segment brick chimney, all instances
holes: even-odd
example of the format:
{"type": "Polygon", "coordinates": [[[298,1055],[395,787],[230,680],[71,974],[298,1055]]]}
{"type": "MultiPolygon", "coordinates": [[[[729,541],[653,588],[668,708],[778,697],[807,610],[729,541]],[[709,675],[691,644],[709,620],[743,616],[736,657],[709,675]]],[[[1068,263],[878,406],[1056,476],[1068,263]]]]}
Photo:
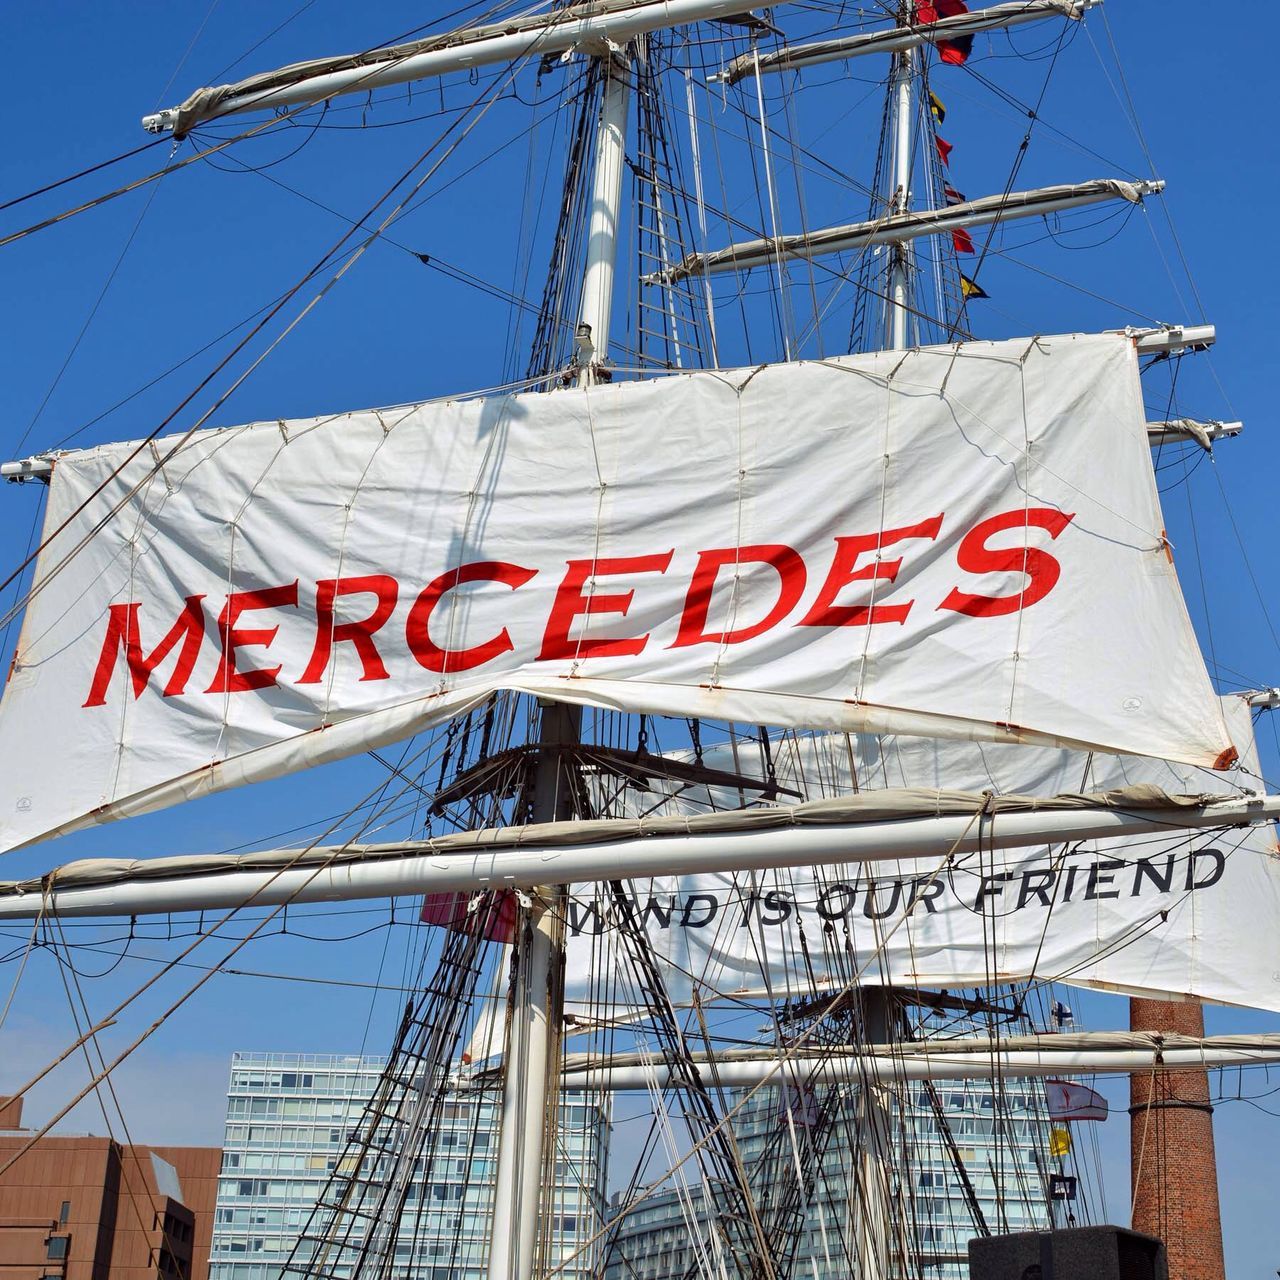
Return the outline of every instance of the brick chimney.
{"type": "MultiPolygon", "coordinates": [[[[1225,1280],[1222,1236],[1208,1074],[1204,1070],[1134,1074],[1130,1077],[1132,1229],[1163,1239],[1168,1250],[1169,1280],[1225,1280]]],[[[1199,1003],[1130,999],[1130,1027],[1133,1031],[1174,1032],[1190,1036],[1204,1035],[1203,1011],[1199,1003]]]]}

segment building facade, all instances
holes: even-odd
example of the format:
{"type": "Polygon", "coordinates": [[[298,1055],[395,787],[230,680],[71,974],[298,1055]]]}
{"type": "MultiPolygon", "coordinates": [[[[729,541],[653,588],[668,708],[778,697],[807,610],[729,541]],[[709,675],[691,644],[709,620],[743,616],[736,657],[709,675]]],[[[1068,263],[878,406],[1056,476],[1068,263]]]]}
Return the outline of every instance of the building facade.
{"type": "MultiPolygon", "coordinates": [[[[343,1174],[348,1135],[355,1130],[386,1066],[385,1058],[278,1053],[236,1053],[232,1060],[222,1171],[218,1187],[210,1280],[278,1280],[332,1175],[343,1174]]],[[[497,1097],[490,1092],[462,1091],[445,1099],[430,1172],[416,1168],[398,1230],[393,1275],[418,1280],[482,1280],[493,1227],[493,1188],[498,1150],[497,1097]]],[[[608,1112],[602,1101],[579,1092],[564,1094],[560,1112],[551,1205],[551,1264],[566,1260],[595,1235],[603,1221],[608,1112]]],[[[588,1280],[597,1255],[588,1247],[559,1273],[567,1280],[588,1280]]],[[[340,1254],[326,1270],[339,1277],[352,1270],[340,1254]]],[[[376,1160],[361,1175],[376,1180],[383,1171],[376,1160]]]]}
{"type": "MultiPolygon", "coordinates": [[[[214,1206],[221,1152],[215,1148],[158,1147],[121,1144],[110,1138],[88,1135],[45,1135],[0,1177],[0,1275],[7,1280],[207,1280],[214,1206]]],[[[20,1101],[0,1105],[0,1166],[30,1142],[31,1133],[21,1128],[20,1101]]]]}
{"type": "MultiPolygon", "coordinates": [[[[804,1213],[789,1241],[777,1227],[773,1245],[791,1252],[786,1273],[797,1280],[847,1280],[857,1245],[860,1209],[849,1190],[857,1184],[857,1090],[847,1089],[837,1104],[823,1088],[804,1099],[765,1087],[739,1111],[733,1129],[755,1200],[767,1225],[788,1220],[776,1187],[795,1179],[795,1146],[778,1135],[788,1124],[808,1125],[819,1168],[807,1206],[797,1199],[794,1207],[804,1213]]],[[[992,1232],[1029,1230],[1049,1225],[1047,1194],[1039,1163],[1049,1138],[1042,1091],[1031,1081],[1009,1081],[996,1093],[986,1081],[940,1082],[936,1093],[979,1212],[992,1232]]],[[[912,1272],[933,1280],[968,1280],[967,1241],[978,1233],[968,1190],[945,1141],[935,1107],[924,1085],[903,1085],[893,1127],[894,1168],[885,1176],[882,1194],[890,1198],[901,1233],[888,1248],[892,1258],[905,1246],[916,1263],[912,1272]]],[[[703,1223],[702,1196],[693,1186],[649,1196],[622,1219],[611,1236],[604,1280],[681,1280],[703,1262],[705,1230],[690,1232],[689,1222],[703,1223]]],[[[615,1197],[610,1211],[621,1212],[621,1197],[615,1197]]]]}

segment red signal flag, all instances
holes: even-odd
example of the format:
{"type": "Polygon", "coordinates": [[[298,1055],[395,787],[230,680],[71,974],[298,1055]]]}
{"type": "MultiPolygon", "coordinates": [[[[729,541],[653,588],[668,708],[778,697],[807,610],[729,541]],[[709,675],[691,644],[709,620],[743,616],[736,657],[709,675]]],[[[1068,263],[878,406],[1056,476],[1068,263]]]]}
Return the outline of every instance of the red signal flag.
{"type": "Polygon", "coordinates": [[[464,892],[449,892],[431,893],[424,896],[420,917],[421,921],[456,933],[479,933],[485,940],[509,942],[514,938],[517,919],[517,904],[513,890],[497,890],[474,895],[464,892]]]}
{"type": "MultiPolygon", "coordinates": [[[[918,23],[926,24],[935,22],[942,18],[968,13],[968,8],[964,0],[916,0],[916,19],[918,23]]],[[[972,34],[948,39],[939,39],[936,43],[940,60],[948,65],[964,65],[971,52],[974,38],[972,34]]]]}
{"type": "Polygon", "coordinates": [[[957,253],[970,254],[976,253],[972,238],[967,230],[958,228],[952,231],[953,247],[957,253]]]}
{"type": "Polygon", "coordinates": [[[935,146],[940,160],[943,165],[949,167],[949,158],[954,146],[939,136],[935,136],[935,146]]]}

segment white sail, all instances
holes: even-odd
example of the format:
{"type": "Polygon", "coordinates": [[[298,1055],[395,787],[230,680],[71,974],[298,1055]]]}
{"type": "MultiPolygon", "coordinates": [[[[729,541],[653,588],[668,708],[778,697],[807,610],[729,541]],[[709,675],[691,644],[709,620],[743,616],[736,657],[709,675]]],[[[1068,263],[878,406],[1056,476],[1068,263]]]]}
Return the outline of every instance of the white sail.
{"type": "Polygon", "coordinates": [[[1222,766],[1233,751],[1188,621],[1162,531],[1132,342],[1115,334],[982,343],[337,416],[198,433],[178,444],[104,446],[58,460],[45,529],[65,528],[43,552],[0,719],[9,803],[0,817],[0,848],[301,769],[401,738],[475,706],[497,688],[632,711],[793,726],[1089,747],[1222,766]]]}
{"type": "MultiPolygon", "coordinates": [[[[949,987],[1035,978],[1148,995],[1183,997],[1280,1010],[1270,924],[1280,913],[1280,866],[1274,826],[1269,823],[1212,833],[1177,829],[1112,839],[968,852],[943,867],[942,859],[666,878],[635,882],[636,909],[673,992],[687,999],[693,979],[707,992],[766,991],[786,999],[841,985],[860,970],[865,983],[949,987]]],[[[854,789],[853,765],[864,788],[947,784],[1048,796],[1074,789],[1152,784],[1171,791],[1236,793],[1258,776],[1249,702],[1235,696],[1222,699],[1246,776],[1233,778],[1159,760],[915,738],[847,738],[843,735],[794,735],[780,739],[772,752],[779,785],[837,792],[854,789]]],[[[578,979],[570,994],[584,998],[591,988],[590,955],[606,930],[600,915],[580,900],[571,911],[568,973],[578,979]]],[[[662,811],[695,814],[735,799],[685,787],[662,811]]],[[[703,756],[712,768],[732,763],[727,749],[703,756]]]]}

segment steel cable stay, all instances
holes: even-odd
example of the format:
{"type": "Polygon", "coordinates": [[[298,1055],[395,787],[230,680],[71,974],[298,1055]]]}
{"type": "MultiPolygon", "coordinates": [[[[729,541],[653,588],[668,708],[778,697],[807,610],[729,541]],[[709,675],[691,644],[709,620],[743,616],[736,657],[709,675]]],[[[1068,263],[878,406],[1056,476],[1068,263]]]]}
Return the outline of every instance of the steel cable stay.
{"type": "MultiPolygon", "coordinates": [[[[1012,192],[1028,150],[1033,130],[1038,120],[1039,109],[1042,105],[1064,44],[1069,35],[1068,28],[1071,24],[1064,24],[1057,37],[1035,105],[1028,113],[1028,123],[1026,131],[1015,155],[1003,192],[1002,199],[1007,200],[1012,192]]],[[[973,279],[977,278],[1001,224],[998,220],[991,224],[985,236],[972,273],[973,279]]],[[[947,341],[957,332],[954,326],[947,334],[947,341]]],[[[936,139],[936,127],[930,131],[936,139]]]]}
{"type": "Polygon", "coordinates": [[[757,1211],[732,1131],[719,1123],[716,1105],[689,1048],[666,992],[666,988],[648,940],[636,920],[633,905],[623,882],[611,881],[609,886],[613,910],[619,923],[623,949],[637,987],[641,1006],[649,1011],[652,1026],[679,1097],[682,1116],[694,1139],[706,1138],[706,1164],[698,1157],[714,1208],[716,1228],[723,1233],[737,1275],[770,1279],[778,1274],[775,1245],[757,1211]]]}
{"type": "MultiPolygon", "coordinates": [[[[272,126],[289,121],[314,103],[294,111],[284,111],[257,125],[241,131],[205,151],[186,158],[177,164],[169,165],[126,186],[112,191],[70,210],[65,211],[48,220],[0,239],[0,247],[113,199],[223,150],[237,142],[256,136],[272,126]]],[[[0,204],[0,211],[32,199],[130,158],[165,142],[166,138],[156,137],[148,142],[107,160],[88,167],[55,182],[0,204]]],[[[416,27],[395,38],[395,43],[422,32],[425,27],[416,27]]],[[[465,6],[442,19],[447,20],[466,11],[471,6],[465,6]]],[[[503,6],[493,5],[489,13],[497,13],[503,6]]],[[[386,42],[380,42],[364,52],[371,52],[386,42]]],[[[302,8],[306,8],[315,0],[309,0],[302,8]]]]}
{"type": "MultiPolygon", "coordinates": [[[[694,1140],[688,1151],[675,1161],[667,1172],[669,1176],[693,1159],[712,1139],[712,1134],[731,1123],[734,1117],[746,1108],[761,1090],[778,1083],[778,1073],[809,1044],[809,1035],[800,1034],[778,1054],[776,1065],[758,1083],[744,1088],[734,1103],[728,1105],[710,1133],[694,1140]]],[[[835,995],[836,1004],[854,999],[859,986],[890,936],[897,931],[905,919],[905,914],[892,927],[873,955],[856,967],[835,995]]],[[[611,1224],[588,1238],[561,1260],[559,1264],[548,1272],[548,1276],[557,1275],[578,1257],[594,1246],[608,1230],[617,1229],[611,1224]]],[[[628,1213],[633,1212],[654,1192],[650,1190],[639,1194],[624,1210],[628,1213]]],[[[949,860],[949,855],[941,860],[933,873],[935,877],[944,869],[949,860]]],[[[976,814],[969,825],[978,820],[976,814]]],[[[956,842],[956,848],[962,842],[962,838],[956,842]]]]}
{"type": "MultiPolygon", "coordinates": [[[[441,1151],[427,1139],[444,1113],[460,1039],[471,1013],[487,943],[479,927],[445,931],[441,958],[417,995],[409,999],[387,1063],[355,1128],[349,1132],[332,1172],[281,1270],[301,1276],[327,1275],[344,1266],[385,1280],[393,1266],[398,1232],[413,1188],[430,1184],[441,1151]]],[[[418,1195],[419,1213],[425,1197],[418,1195]]]]}
{"type": "MultiPolygon", "coordinates": [[[[276,315],[285,302],[286,302],[297,293],[300,288],[310,279],[314,277],[324,266],[327,261],[333,257],[343,243],[350,236],[350,232],[349,230],[348,235],[339,240],[337,244],[316,265],[299,282],[273,303],[269,305],[266,309],[267,314],[265,316],[254,328],[246,338],[240,343],[236,347],[231,353],[221,361],[220,361],[211,374],[199,383],[195,391],[183,400],[176,409],[163,420],[159,426],[149,433],[142,443],[144,444],[155,438],[169,423],[173,421],[179,411],[180,412],[190,402],[199,391],[203,389],[216,374],[229,363],[230,359],[234,357],[239,351],[243,349],[246,344],[264,327],[266,323],[276,315]]],[[[178,446],[179,448],[183,440],[189,437],[192,432],[205,422],[212,413],[216,411],[220,404],[224,402],[228,397],[240,384],[246,374],[234,383],[230,391],[221,396],[217,402],[212,406],[210,410],[197,421],[196,426],[190,429],[181,439],[178,446]]],[[[10,574],[3,584],[0,584],[0,587],[11,584],[16,581],[28,565],[40,551],[43,547],[38,547],[35,552],[29,552],[24,562],[20,564],[17,570],[10,574]]],[[[8,611],[3,620],[3,625],[7,628],[16,614],[25,604],[30,598],[30,591],[29,589],[25,597],[19,599],[9,611],[8,611]]],[[[437,163],[417,185],[410,194],[410,198],[438,169],[441,162],[437,163]]],[[[514,75],[515,64],[509,64],[505,75],[505,79],[509,80],[513,73],[514,75]]],[[[349,259],[340,269],[336,278],[340,278],[345,271],[351,264],[352,259],[349,259]]],[[[352,224],[352,228],[353,230],[361,226],[366,219],[372,214],[372,208],[369,214],[365,215],[365,218],[361,219],[357,222],[352,224]]],[[[368,241],[358,247],[355,252],[355,256],[358,257],[367,247],[368,241]]],[[[492,105],[492,100],[490,103],[482,107],[481,107],[478,118],[482,118],[487,111],[488,107],[492,105]]],[[[195,159],[201,158],[205,155],[211,154],[211,152],[205,152],[200,155],[194,157],[190,157],[185,161],[182,164],[188,163],[195,159]]],[[[308,308],[316,302],[323,294],[329,286],[327,284],[325,287],[317,297],[313,299],[311,304],[308,304],[308,308]]],[[[152,175],[153,177],[162,176],[176,167],[182,167],[181,164],[177,166],[172,166],[169,168],[156,175],[152,175]]],[[[474,120],[472,123],[467,125],[466,130],[462,133],[462,138],[466,137],[467,133],[469,133],[475,122],[474,120]]],[[[451,154],[458,144],[455,141],[455,144],[449,148],[445,155],[445,160],[451,154]]],[[[420,158],[419,163],[431,152],[438,143],[436,143],[424,153],[423,157],[420,158]]],[[[230,144],[230,141],[234,141],[238,139],[233,139],[213,149],[215,151],[220,150],[225,146],[230,144]]],[[[447,137],[449,133],[453,131],[454,126],[450,126],[440,140],[443,141],[444,137],[447,137]]],[[[281,340],[278,337],[276,340],[268,350],[266,354],[269,354],[274,347],[281,340]]],[[[476,107],[480,107],[481,100],[478,100],[470,109],[474,111],[476,107]]],[[[389,196],[390,192],[388,192],[386,196],[381,197],[377,203],[379,204],[389,196]]],[[[281,334],[281,338],[286,335],[293,326],[292,324],[285,330],[285,334],[281,334]]],[[[257,363],[260,363],[263,357],[260,357],[258,362],[257,362],[250,368],[249,372],[252,372],[252,368],[256,368],[257,363]]],[[[234,328],[226,333],[224,337],[235,331],[234,328]]],[[[398,185],[406,179],[402,178],[394,185],[398,185]]],[[[0,241],[0,247],[7,241],[0,241]]],[[[178,366],[174,366],[175,369],[186,361],[182,361],[178,366]]],[[[210,345],[216,345],[216,341],[220,341],[222,339],[217,339],[214,344],[207,344],[210,345]]],[[[208,350],[208,345],[200,350],[208,350]]],[[[113,410],[109,410],[108,412],[114,411],[114,408],[118,408],[118,406],[113,406],[113,410]]],[[[146,384],[149,386],[154,385],[154,379],[152,383],[146,384]]],[[[49,537],[56,536],[57,530],[55,530],[54,534],[49,537]]],[[[150,208],[150,199],[146,207],[150,208]]],[[[247,132],[250,133],[255,132],[255,129],[247,132]]],[[[248,136],[248,134],[240,135],[241,137],[248,136]]],[[[454,125],[461,123],[461,121],[457,121],[454,125]]],[[[296,318],[293,323],[294,324],[298,323],[296,318]]],[[[259,312],[254,315],[260,315],[263,313],[259,312]]],[[[46,542],[50,539],[45,539],[44,542],[46,542]]],[[[403,204],[399,207],[403,209],[403,204]]],[[[389,225],[389,221],[387,223],[383,225],[389,225]]],[[[108,280],[108,287],[110,283],[110,280],[108,280]]],[[[330,281],[330,286],[334,282],[330,281]]],[[[90,320],[93,318],[91,313],[90,320]]],[[[137,229],[135,225],[135,234],[137,229]]],[[[250,317],[251,320],[256,317],[250,317]]],[[[375,204],[374,209],[378,206],[375,204]]],[[[393,221],[395,215],[393,213],[393,221]]],[[[375,235],[379,234],[375,231],[375,235]]],[[[128,246],[126,244],[126,252],[128,246]]],[[[74,347],[72,353],[74,355],[74,347]]],[[[142,221],[140,217],[139,222],[142,221]]],[[[102,301],[100,297],[99,302],[102,301]]],[[[46,395],[46,402],[48,398],[46,395]]],[[[114,194],[120,194],[118,192],[114,194]]],[[[141,443],[139,447],[141,449],[141,443]]],[[[125,401],[119,402],[124,403],[125,401]]],[[[96,311],[96,306],[94,310],[96,311]]],[[[236,326],[237,328],[241,326],[236,326]]],[[[50,392],[52,392],[52,387],[50,392]]]]}
{"type": "MultiPolygon", "coordinates": [[[[429,167],[377,228],[350,249],[344,262],[268,347],[167,450],[97,524],[49,570],[48,574],[0,619],[0,626],[6,625],[62,567],[126,505],[133,493],[147,483],[194,435],[289,333],[346,273],[410,199],[430,180],[494,103],[492,98],[486,105],[481,98],[476,101],[477,114],[446,149],[442,157],[429,167]]],[[[37,549],[0,583],[0,591],[12,583],[25,569],[104,489],[119,472],[142,453],[248,344],[310,281],[315,280],[353,235],[463,122],[459,120],[450,125],[375,202],[366,213],[309,269],[168,415],[139,441],[127,457],[51,532],[46,533],[37,549]]]]}
{"type": "Polygon", "coordinates": [[[120,250],[66,354],[27,425],[12,448],[12,453],[20,455],[25,444],[61,383],[113,284],[152,206],[161,185],[158,181],[150,190],[120,250]]]}
{"type": "Polygon", "coordinates": [[[128,159],[167,142],[165,138],[156,138],[111,158],[97,163],[46,185],[0,203],[0,212],[45,194],[128,159]]]}
{"type": "MultiPolygon", "coordinates": [[[[0,1176],[15,1164],[92,1090],[124,1061],[210,980],[230,958],[237,954],[273,920],[287,909],[287,900],[269,912],[247,933],[237,940],[216,966],[212,966],[135,1039],[94,1077],[77,1095],[28,1139],[0,1168],[0,1176]]],[[[204,942],[218,938],[218,930],[233,919],[241,907],[248,906],[260,895],[260,889],[225,913],[209,928],[203,931],[175,957],[164,962],[159,970],[118,1003],[70,1046],[12,1091],[12,1097],[24,1096],[79,1048],[87,1037],[95,1035],[103,1028],[115,1024],[120,1014],[187,958],[204,942]]],[[[385,781],[372,794],[385,790],[385,781]]],[[[299,850],[298,859],[305,855],[306,850],[299,850]]],[[[316,874],[323,870],[323,863],[316,874]]]]}
{"type": "MultiPolygon", "coordinates": [[[[155,1225],[159,1225],[162,1246],[175,1253],[167,1216],[161,1210],[163,1200],[151,1192],[140,1149],[135,1145],[113,1082],[105,1070],[106,1060],[97,1036],[98,1023],[91,1016],[80,981],[80,975],[71,967],[72,981],[68,981],[68,965],[62,962],[55,947],[54,952],[59,961],[57,967],[77,1038],[90,1077],[98,1076],[101,1082],[93,1090],[109,1137],[114,1138],[117,1123],[124,1137],[124,1152],[121,1188],[129,1205],[134,1223],[142,1236],[147,1238],[155,1225]],[[150,1208],[151,1225],[144,1220],[139,1203],[139,1190],[129,1187],[128,1168],[137,1173],[141,1193],[150,1208]],[[110,1108],[103,1094],[104,1086],[111,1103],[110,1108]]],[[[54,917],[51,925],[60,929],[60,922],[54,917]]]]}

